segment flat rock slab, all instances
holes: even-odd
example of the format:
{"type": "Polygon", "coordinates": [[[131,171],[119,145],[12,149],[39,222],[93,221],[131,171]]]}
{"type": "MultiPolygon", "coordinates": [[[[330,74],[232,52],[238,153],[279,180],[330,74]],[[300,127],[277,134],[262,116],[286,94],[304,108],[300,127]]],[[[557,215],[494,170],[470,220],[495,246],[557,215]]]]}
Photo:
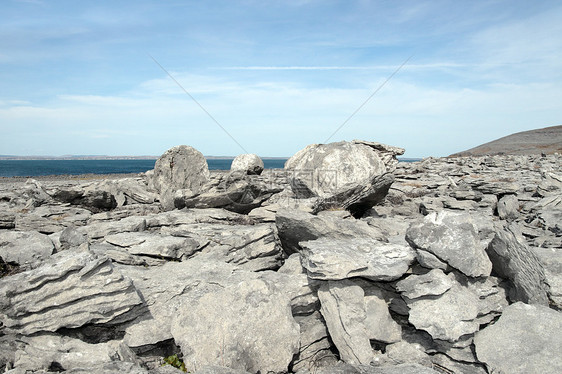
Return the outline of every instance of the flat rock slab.
{"type": "Polygon", "coordinates": [[[411,225],[406,234],[406,240],[416,249],[430,253],[443,262],[471,277],[487,276],[491,273],[492,265],[480,241],[477,228],[470,215],[442,211],[438,213],[431,213],[422,220],[411,225]]]}
{"type": "Polygon", "coordinates": [[[109,323],[120,320],[125,320],[136,317],[127,315],[127,313],[143,303],[130,279],[126,278],[114,268],[108,257],[99,257],[89,252],[78,252],[64,251],[46,260],[40,267],[0,279],[0,320],[8,331],[26,335],[41,331],[55,331],[63,327],[72,328],[82,326],[89,323],[109,323]]]}
{"type": "Polygon", "coordinates": [[[396,289],[403,295],[410,299],[418,298],[424,296],[428,296],[432,295],[437,296],[442,294],[452,287],[452,280],[444,274],[442,270],[438,269],[434,269],[426,274],[420,275],[411,275],[396,284],[396,289]]]}
{"type": "Polygon", "coordinates": [[[174,259],[179,259],[190,256],[200,248],[200,243],[192,238],[187,238],[177,237],[146,232],[126,232],[108,236],[104,239],[109,243],[126,249],[130,254],[144,256],[153,256],[174,259]]]}
{"type": "Polygon", "coordinates": [[[331,281],[323,283],[317,292],[321,303],[321,312],[325,320],[331,337],[340,354],[340,358],[345,362],[351,364],[361,364],[368,365],[374,358],[373,352],[370,344],[368,331],[365,325],[366,319],[366,314],[363,289],[350,280],[345,280],[341,281],[331,281]]]}
{"type": "Polygon", "coordinates": [[[309,277],[313,279],[326,280],[339,280],[354,277],[361,277],[378,281],[388,281],[400,278],[408,269],[415,257],[414,252],[409,247],[397,244],[389,244],[366,238],[358,238],[343,240],[334,240],[322,238],[317,240],[299,243],[303,248],[301,253],[303,266],[307,271],[309,277]]]}
{"type": "Polygon", "coordinates": [[[48,236],[34,231],[6,231],[0,233],[0,256],[5,262],[14,263],[21,265],[34,263],[48,258],[54,253],[54,244],[48,236]]]}
{"type": "Polygon", "coordinates": [[[406,299],[407,304],[410,309],[410,313],[408,319],[416,328],[426,331],[435,339],[445,340],[453,342],[458,341],[463,335],[475,333],[479,328],[479,324],[475,320],[478,315],[478,309],[479,297],[471,290],[462,286],[457,282],[453,280],[452,287],[440,296],[427,297],[423,297],[415,299],[406,299]]]}
{"type": "Polygon", "coordinates": [[[186,366],[196,368],[202,365],[211,365],[219,363],[223,366],[251,372],[286,372],[294,354],[298,352],[299,344],[299,326],[292,316],[289,298],[262,280],[249,280],[216,292],[208,293],[179,309],[172,323],[172,333],[175,341],[181,348],[186,366]]]}
{"type": "Polygon", "coordinates": [[[562,313],[541,305],[529,305],[519,302],[505,308],[502,315],[496,323],[477,333],[474,342],[478,359],[486,364],[489,372],[506,373],[527,373],[558,374],[562,372],[562,361],[561,357],[562,347],[562,313]]]}

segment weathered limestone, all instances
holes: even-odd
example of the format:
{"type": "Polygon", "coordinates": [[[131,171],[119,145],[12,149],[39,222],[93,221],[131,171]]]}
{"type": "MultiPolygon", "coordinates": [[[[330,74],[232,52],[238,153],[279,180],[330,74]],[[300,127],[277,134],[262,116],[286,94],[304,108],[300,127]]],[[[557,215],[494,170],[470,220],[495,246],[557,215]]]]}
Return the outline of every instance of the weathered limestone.
{"type": "Polygon", "coordinates": [[[540,305],[529,305],[518,302],[504,309],[503,314],[496,323],[477,333],[474,340],[478,360],[485,363],[489,372],[514,373],[562,373],[562,362],[559,355],[562,350],[562,336],[560,332],[562,328],[562,313],[540,305]]]}
{"type": "Polygon", "coordinates": [[[408,269],[410,264],[414,261],[415,253],[407,246],[385,243],[366,238],[342,239],[337,240],[326,238],[322,238],[313,241],[301,242],[302,249],[301,254],[302,264],[310,278],[322,280],[339,280],[354,277],[361,277],[377,281],[388,281],[400,278],[408,269]]]}
{"type": "Polygon", "coordinates": [[[89,323],[115,323],[134,318],[136,309],[143,303],[131,281],[114,268],[108,258],[99,257],[87,252],[75,252],[65,251],[49,258],[40,267],[0,279],[0,317],[6,331],[25,335],[41,331],[55,331],[63,327],[79,327],[89,323]]]}
{"type": "Polygon", "coordinates": [[[365,326],[366,314],[364,300],[364,292],[361,287],[348,280],[341,281],[330,281],[323,283],[318,291],[318,296],[321,303],[321,312],[326,322],[329,333],[333,341],[339,352],[341,359],[347,363],[368,365],[374,358],[367,330],[365,326]]]}
{"type": "Polygon", "coordinates": [[[534,252],[530,250],[523,238],[519,229],[514,223],[504,228],[499,227],[495,237],[490,243],[487,249],[489,256],[493,263],[495,271],[502,277],[508,279],[513,283],[514,289],[510,294],[510,298],[514,301],[522,301],[531,304],[537,304],[548,305],[548,299],[547,294],[548,286],[545,281],[545,276],[543,266],[539,259],[534,252]]]}
{"type": "Polygon", "coordinates": [[[251,372],[272,372],[277,373],[286,371],[299,346],[299,327],[292,317],[289,299],[262,280],[253,280],[228,287],[213,293],[208,293],[179,309],[172,321],[172,335],[184,354],[184,362],[190,367],[196,368],[202,365],[221,362],[226,366],[251,372]]]}
{"type": "Polygon", "coordinates": [[[154,189],[160,196],[160,201],[165,210],[170,210],[174,208],[174,196],[178,190],[187,190],[186,194],[190,194],[195,195],[203,192],[202,187],[209,181],[210,175],[207,163],[203,155],[198,151],[190,146],[180,145],[167,150],[155,163],[154,171],[149,182],[149,186],[154,189]]]}
{"type": "Polygon", "coordinates": [[[245,174],[253,174],[260,175],[264,169],[264,164],[261,158],[254,154],[241,154],[236,157],[232,162],[230,170],[232,172],[241,172],[245,174]]]}
{"type": "Polygon", "coordinates": [[[430,257],[435,257],[438,261],[443,262],[471,277],[488,276],[492,270],[492,265],[480,241],[476,227],[469,215],[457,214],[446,211],[429,214],[420,222],[411,225],[406,234],[406,240],[420,253],[422,258],[425,253],[429,253],[430,257]]]}
{"type": "Polygon", "coordinates": [[[46,235],[33,231],[0,231],[0,257],[6,262],[15,263],[19,265],[28,265],[48,259],[53,253],[55,248],[51,239],[46,235]]]}
{"type": "Polygon", "coordinates": [[[396,156],[404,153],[403,149],[365,141],[355,141],[324,144],[312,144],[298,152],[285,163],[285,170],[292,172],[289,178],[293,190],[297,196],[304,198],[317,196],[327,201],[320,207],[338,206],[359,214],[383,199],[393,181],[389,174],[395,169],[397,161],[396,156]]]}

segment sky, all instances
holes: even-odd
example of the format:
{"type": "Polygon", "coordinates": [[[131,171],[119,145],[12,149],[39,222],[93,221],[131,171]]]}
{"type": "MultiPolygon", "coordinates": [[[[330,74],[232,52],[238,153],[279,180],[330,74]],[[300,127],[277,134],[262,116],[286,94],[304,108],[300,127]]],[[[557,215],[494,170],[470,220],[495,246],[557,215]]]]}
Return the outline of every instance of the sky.
{"type": "Polygon", "coordinates": [[[517,0],[466,1],[313,0],[213,0],[206,1],[154,0],[116,1],[32,0],[0,0],[0,155],[159,155],[175,145],[187,144],[207,155],[235,155],[252,152],[263,157],[288,157],[309,144],[358,139],[381,142],[406,149],[405,157],[446,156],[516,132],[562,124],[562,2],[517,0]]]}

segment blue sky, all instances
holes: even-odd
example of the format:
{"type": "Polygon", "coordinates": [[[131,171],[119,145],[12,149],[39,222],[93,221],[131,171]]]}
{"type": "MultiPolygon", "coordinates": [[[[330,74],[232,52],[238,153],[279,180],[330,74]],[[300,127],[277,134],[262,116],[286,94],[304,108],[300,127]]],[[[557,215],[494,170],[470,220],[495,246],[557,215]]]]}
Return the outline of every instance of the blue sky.
{"type": "Polygon", "coordinates": [[[85,1],[1,0],[0,11],[0,154],[24,155],[104,154],[109,155],[159,155],[174,145],[188,144],[208,155],[235,155],[248,152],[266,156],[290,156],[310,143],[322,143],[411,55],[404,67],[329,140],[364,139],[404,147],[408,157],[445,156],[515,132],[562,124],[562,3],[558,1],[402,1],[332,0],[160,1],[85,1]],[[149,56],[153,56],[240,144],[235,143],[149,56]]]}

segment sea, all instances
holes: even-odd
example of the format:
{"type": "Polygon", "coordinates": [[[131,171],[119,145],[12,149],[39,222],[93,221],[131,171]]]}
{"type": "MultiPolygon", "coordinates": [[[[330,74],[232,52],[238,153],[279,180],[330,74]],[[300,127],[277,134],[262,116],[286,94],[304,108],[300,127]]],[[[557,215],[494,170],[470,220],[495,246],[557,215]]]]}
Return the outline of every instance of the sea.
{"type": "MultiPolygon", "coordinates": [[[[25,160],[0,160],[0,177],[28,177],[52,175],[107,174],[124,174],[145,172],[154,168],[156,159],[102,159],[96,160],[92,159],[82,160],[83,159],[29,160],[25,160]]],[[[208,159],[207,162],[210,170],[229,170],[233,159],[208,159]]],[[[265,168],[274,169],[283,168],[286,159],[263,159],[265,168]]]]}
{"type": "MultiPolygon", "coordinates": [[[[145,172],[154,168],[156,159],[101,159],[97,160],[91,159],[81,160],[83,159],[27,160],[0,160],[0,177],[28,177],[52,175],[107,174],[124,174],[145,172]]],[[[233,159],[206,159],[210,170],[229,170],[233,159]]],[[[265,158],[263,161],[266,169],[279,169],[283,168],[287,158],[281,158],[269,159],[265,158]]],[[[410,162],[420,160],[418,159],[401,159],[402,162],[410,162]]]]}

